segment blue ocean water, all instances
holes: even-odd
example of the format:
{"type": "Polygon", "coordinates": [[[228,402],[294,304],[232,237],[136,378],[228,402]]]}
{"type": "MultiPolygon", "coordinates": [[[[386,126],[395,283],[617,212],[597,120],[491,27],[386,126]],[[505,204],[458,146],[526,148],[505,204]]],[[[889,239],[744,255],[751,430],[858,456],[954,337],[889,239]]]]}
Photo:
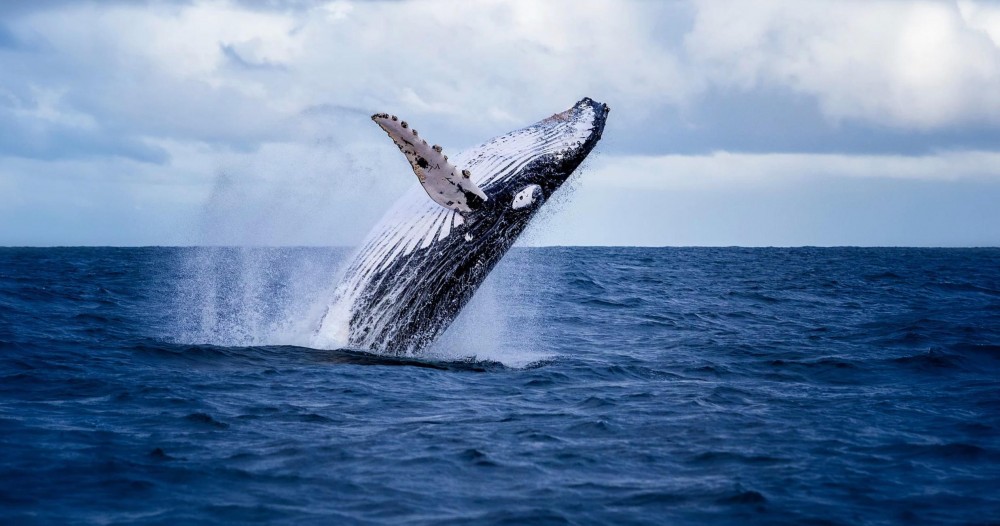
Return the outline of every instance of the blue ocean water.
{"type": "Polygon", "coordinates": [[[1000,249],[521,248],[513,250],[444,340],[425,356],[398,358],[298,347],[347,253],[333,249],[0,248],[0,523],[188,524],[243,523],[325,524],[336,523],[615,524],[708,523],[881,524],[904,523],[981,524],[1000,522],[1000,249]]]}

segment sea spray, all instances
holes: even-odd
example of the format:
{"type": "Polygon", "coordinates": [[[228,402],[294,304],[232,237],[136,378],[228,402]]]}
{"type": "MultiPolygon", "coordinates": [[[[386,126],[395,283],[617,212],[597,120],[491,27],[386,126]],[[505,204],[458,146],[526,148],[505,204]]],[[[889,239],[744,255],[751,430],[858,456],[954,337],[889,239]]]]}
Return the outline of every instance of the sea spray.
{"type": "MultiPolygon", "coordinates": [[[[335,350],[346,348],[345,343],[329,337],[317,338],[317,321],[324,317],[329,322],[337,316],[347,320],[351,311],[332,312],[338,276],[352,249],[343,248],[294,247],[193,247],[180,249],[177,257],[178,277],[173,300],[175,320],[167,339],[178,343],[198,345],[205,344],[227,347],[243,347],[283,345],[335,350]]],[[[547,285],[524,279],[524,267],[537,265],[529,253],[515,250],[510,263],[501,263],[442,337],[420,355],[427,359],[445,361],[469,360],[501,363],[508,367],[521,368],[555,357],[551,352],[540,351],[537,344],[542,328],[539,322],[541,304],[534,294],[545,293],[547,285]]]]}
{"type": "Polygon", "coordinates": [[[541,320],[538,303],[529,299],[530,294],[539,290],[536,284],[524,279],[521,265],[527,263],[530,254],[516,254],[516,248],[510,262],[501,262],[486,280],[446,332],[425,351],[426,357],[443,361],[470,360],[481,362],[496,362],[512,368],[525,368],[554,358],[556,354],[539,349],[538,339],[542,332],[541,320]]]}
{"type": "Polygon", "coordinates": [[[184,343],[230,346],[288,345],[306,346],[332,292],[339,263],[345,257],[346,249],[277,248],[245,247],[199,247],[183,250],[179,263],[185,278],[177,283],[174,340],[184,343]]]}

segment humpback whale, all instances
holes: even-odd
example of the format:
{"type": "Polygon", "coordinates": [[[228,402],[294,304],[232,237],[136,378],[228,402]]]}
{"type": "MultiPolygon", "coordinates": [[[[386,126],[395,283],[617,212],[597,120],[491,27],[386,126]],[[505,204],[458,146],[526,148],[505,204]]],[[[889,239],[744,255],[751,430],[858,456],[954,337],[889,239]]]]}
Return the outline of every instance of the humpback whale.
{"type": "Polygon", "coordinates": [[[562,185],[601,139],[609,107],[586,97],[569,109],[528,126],[497,137],[449,158],[439,145],[430,145],[406,121],[384,113],[371,116],[405,156],[419,183],[395,203],[357,249],[314,335],[316,346],[350,348],[397,355],[419,353],[447,328],[546,201],[562,185]]]}

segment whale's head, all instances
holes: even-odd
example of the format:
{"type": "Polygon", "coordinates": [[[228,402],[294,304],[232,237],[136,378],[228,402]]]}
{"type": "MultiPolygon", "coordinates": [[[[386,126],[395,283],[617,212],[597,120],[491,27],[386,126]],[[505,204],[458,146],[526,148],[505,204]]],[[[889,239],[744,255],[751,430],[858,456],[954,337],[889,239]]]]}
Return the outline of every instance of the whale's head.
{"type": "Polygon", "coordinates": [[[473,178],[490,198],[482,208],[495,211],[500,207],[529,216],[561,186],[594,148],[601,137],[609,110],[607,105],[585,97],[565,111],[553,115],[534,124],[495,138],[472,150],[475,156],[455,158],[456,164],[466,167],[473,174],[473,178]]]}
{"type": "Polygon", "coordinates": [[[442,147],[430,143],[405,121],[384,112],[372,115],[373,121],[386,132],[406,158],[428,196],[436,203],[463,215],[489,211],[495,216],[499,207],[518,211],[522,214],[533,212],[561,186],[600,140],[609,110],[607,105],[585,97],[570,108],[531,125],[492,139],[449,160],[442,147]]]}

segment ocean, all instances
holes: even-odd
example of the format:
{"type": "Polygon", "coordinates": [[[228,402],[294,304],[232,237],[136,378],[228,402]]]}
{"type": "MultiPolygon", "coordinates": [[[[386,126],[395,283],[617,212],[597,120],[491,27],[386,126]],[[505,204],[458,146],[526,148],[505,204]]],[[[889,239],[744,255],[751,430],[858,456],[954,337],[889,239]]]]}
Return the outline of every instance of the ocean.
{"type": "Polygon", "coordinates": [[[419,356],[379,356],[351,350],[319,350],[305,347],[349,251],[317,248],[4,248],[0,250],[0,524],[444,524],[1000,524],[1000,249],[812,248],[514,248],[442,341],[419,356]]]}

